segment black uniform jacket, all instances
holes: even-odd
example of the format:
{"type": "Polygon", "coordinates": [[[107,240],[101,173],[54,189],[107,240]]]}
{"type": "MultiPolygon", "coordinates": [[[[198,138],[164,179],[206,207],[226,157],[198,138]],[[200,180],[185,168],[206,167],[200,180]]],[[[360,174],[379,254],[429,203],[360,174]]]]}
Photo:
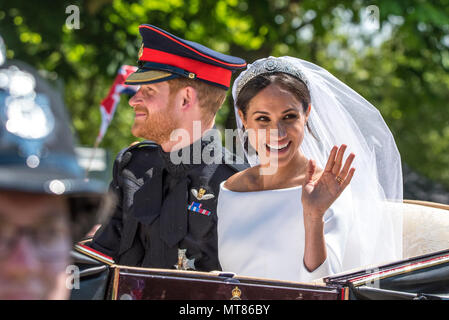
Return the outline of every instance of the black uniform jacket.
{"type": "Polygon", "coordinates": [[[203,137],[191,145],[181,149],[175,154],[179,157],[172,158],[173,154],[163,152],[159,146],[151,142],[145,141],[121,151],[115,160],[112,181],[110,187],[118,198],[118,204],[110,221],[99,229],[90,244],[91,247],[114,258],[116,263],[123,265],[158,268],[179,268],[206,271],[221,270],[218,259],[217,246],[217,219],[216,210],[220,183],[237,172],[249,166],[241,161],[235,164],[235,157],[216,140],[203,137]],[[200,152],[210,158],[199,157],[200,152]],[[178,159],[190,159],[180,163],[178,159]],[[214,164],[209,160],[214,156],[214,164]]]}

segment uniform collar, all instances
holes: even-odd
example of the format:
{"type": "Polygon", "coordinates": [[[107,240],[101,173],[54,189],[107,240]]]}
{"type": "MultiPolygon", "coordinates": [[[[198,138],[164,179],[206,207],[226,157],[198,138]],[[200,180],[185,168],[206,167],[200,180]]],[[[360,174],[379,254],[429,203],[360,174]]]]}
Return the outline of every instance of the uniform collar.
{"type": "Polygon", "coordinates": [[[189,171],[196,167],[205,165],[203,157],[202,158],[203,153],[213,156],[213,150],[220,150],[222,146],[221,142],[214,133],[215,127],[214,128],[206,131],[201,138],[189,145],[175,151],[169,152],[164,152],[160,146],[159,149],[165,168],[171,176],[180,176],[184,175],[189,171]],[[209,149],[207,151],[203,152],[205,149],[209,149]]]}

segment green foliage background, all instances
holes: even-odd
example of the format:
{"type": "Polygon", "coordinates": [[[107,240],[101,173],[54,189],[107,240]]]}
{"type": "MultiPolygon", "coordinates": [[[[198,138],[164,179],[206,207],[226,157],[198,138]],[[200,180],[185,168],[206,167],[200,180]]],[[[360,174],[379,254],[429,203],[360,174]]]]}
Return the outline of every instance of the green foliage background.
{"type": "MultiPolygon", "coordinates": [[[[63,91],[81,145],[92,146],[100,124],[99,104],[107,93],[119,66],[123,64],[135,64],[140,42],[138,26],[143,23],[156,25],[177,35],[203,44],[221,52],[242,57],[251,62],[258,58],[269,56],[290,55],[311,61],[322,66],[360,93],[380,110],[395,136],[403,159],[411,168],[449,187],[449,118],[447,105],[449,100],[449,0],[431,1],[412,0],[394,1],[382,0],[373,2],[358,0],[325,1],[315,0],[292,1],[272,0],[162,0],[143,0],[135,1],[113,0],[45,1],[0,1],[0,33],[6,42],[8,58],[23,60],[43,71],[44,75],[63,91]],[[379,29],[368,31],[362,29],[368,5],[375,5],[379,8],[380,20],[379,29]],[[80,8],[80,29],[69,30],[65,25],[67,17],[66,6],[74,4],[80,8]]],[[[133,116],[126,97],[122,97],[114,119],[101,146],[115,153],[136,140],[130,133],[133,116]]],[[[217,123],[223,128],[235,127],[230,94],[217,119],[217,123]]]]}

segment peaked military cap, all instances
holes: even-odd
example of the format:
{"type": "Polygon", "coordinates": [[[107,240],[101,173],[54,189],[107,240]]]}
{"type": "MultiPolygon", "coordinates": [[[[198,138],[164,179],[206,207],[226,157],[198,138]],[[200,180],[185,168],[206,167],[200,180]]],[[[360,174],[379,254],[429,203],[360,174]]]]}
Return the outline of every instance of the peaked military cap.
{"type": "Polygon", "coordinates": [[[230,86],[231,76],[233,71],[246,67],[246,61],[240,58],[223,54],[215,51],[200,44],[182,39],[152,25],[144,24],[139,26],[139,31],[142,37],[142,44],[139,53],[138,70],[127,78],[125,84],[134,85],[146,84],[164,81],[180,77],[202,80],[210,84],[215,85],[227,90],[230,86]]]}

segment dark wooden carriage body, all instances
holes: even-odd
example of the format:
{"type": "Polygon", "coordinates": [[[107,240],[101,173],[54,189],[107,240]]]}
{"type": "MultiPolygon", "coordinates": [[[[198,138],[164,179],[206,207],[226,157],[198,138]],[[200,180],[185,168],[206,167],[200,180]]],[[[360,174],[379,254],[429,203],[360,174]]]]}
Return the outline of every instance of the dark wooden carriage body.
{"type": "Polygon", "coordinates": [[[81,271],[80,289],[72,289],[72,299],[153,300],[309,300],[394,299],[449,299],[449,250],[443,251],[372,268],[358,270],[325,278],[312,283],[303,283],[245,277],[223,272],[202,272],[160,269],[138,268],[118,265],[88,256],[78,251],[73,253],[75,260],[81,271]]]}

